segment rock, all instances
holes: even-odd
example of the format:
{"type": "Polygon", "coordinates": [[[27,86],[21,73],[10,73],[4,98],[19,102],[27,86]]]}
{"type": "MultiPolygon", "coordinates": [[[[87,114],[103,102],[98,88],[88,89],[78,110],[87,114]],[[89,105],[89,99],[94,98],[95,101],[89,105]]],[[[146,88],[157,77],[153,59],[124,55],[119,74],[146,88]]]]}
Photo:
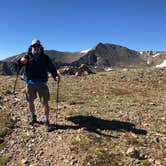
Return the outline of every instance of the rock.
{"type": "Polygon", "coordinates": [[[13,116],[11,117],[14,122],[17,122],[21,120],[20,116],[13,116]]]}
{"type": "Polygon", "coordinates": [[[151,158],[147,160],[151,163],[155,162],[154,161],[154,159],[151,159],[151,158]]]}
{"type": "Polygon", "coordinates": [[[154,142],[159,143],[160,141],[159,137],[155,137],[157,138],[154,138],[154,142]]]}
{"type": "Polygon", "coordinates": [[[35,141],[35,139],[33,139],[32,138],[31,143],[34,143],[35,141]]]}
{"type": "Polygon", "coordinates": [[[77,104],[75,103],[77,102],[72,101],[68,104],[73,105],[77,104]]]}
{"type": "Polygon", "coordinates": [[[166,119],[166,117],[161,117],[161,120],[165,121],[166,119]]]}
{"type": "Polygon", "coordinates": [[[134,138],[138,138],[138,137],[135,133],[131,133],[131,136],[134,138]]]}
{"type": "Polygon", "coordinates": [[[62,160],[66,163],[67,163],[71,162],[67,159],[62,160]]]}
{"type": "Polygon", "coordinates": [[[76,158],[73,156],[68,157],[72,160],[74,160],[76,158]]]}
{"type": "Polygon", "coordinates": [[[74,166],[78,161],[75,159],[70,162],[70,166],[74,166]]]}
{"type": "Polygon", "coordinates": [[[29,147],[27,151],[28,156],[29,155],[33,155],[34,153],[33,149],[30,147],[29,147]]]}
{"type": "Polygon", "coordinates": [[[28,130],[26,133],[27,136],[30,136],[30,132],[28,130]]]}
{"type": "Polygon", "coordinates": [[[21,163],[24,165],[29,163],[27,158],[25,158],[21,160],[21,163]]]}
{"type": "Polygon", "coordinates": [[[141,160],[137,159],[135,160],[134,161],[134,165],[137,165],[141,162],[139,161],[141,160]]]}
{"type": "Polygon", "coordinates": [[[75,75],[75,74],[77,70],[77,68],[75,67],[70,66],[66,66],[61,68],[57,71],[61,74],[64,75],[66,74],[69,75],[75,75]]]}
{"type": "Polygon", "coordinates": [[[134,158],[139,159],[140,157],[140,152],[133,147],[129,147],[131,148],[128,148],[127,152],[126,152],[128,156],[131,156],[129,157],[134,158]]]}
{"type": "Polygon", "coordinates": [[[81,128],[80,128],[76,131],[79,133],[83,132],[83,131],[87,129],[84,127],[81,128]]]}
{"type": "Polygon", "coordinates": [[[156,165],[160,165],[161,164],[161,160],[160,159],[156,159],[155,162],[156,165]]]}
{"type": "Polygon", "coordinates": [[[5,150],[1,150],[0,153],[1,154],[5,153],[5,150]]]}
{"type": "Polygon", "coordinates": [[[63,67],[58,70],[60,74],[65,75],[65,74],[70,75],[74,75],[79,76],[93,74],[93,73],[89,68],[87,65],[83,64],[81,64],[80,67],[67,66],[63,67]]]}
{"type": "Polygon", "coordinates": [[[4,142],[4,139],[0,137],[0,144],[4,142]]]}
{"type": "Polygon", "coordinates": [[[4,97],[3,101],[6,102],[10,100],[6,97],[4,97]]]}
{"type": "Polygon", "coordinates": [[[10,143],[11,147],[12,146],[18,142],[14,140],[13,139],[10,143]]]}
{"type": "Polygon", "coordinates": [[[39,156],[42,156],[44,153],[44,151],[42,150],[39,151],[39,156]]]}
{"type": "Polygon", "coordinates": [[[22,100],[16,97],[14,98],[16,102],[20,102],[22,100]]]}
{"type": "Polygon", "coordinates": [[[8,90],[7,90],[4,92],[6,95],[10,94],[8,95],[13,94],[12,91],[8,90]]]}

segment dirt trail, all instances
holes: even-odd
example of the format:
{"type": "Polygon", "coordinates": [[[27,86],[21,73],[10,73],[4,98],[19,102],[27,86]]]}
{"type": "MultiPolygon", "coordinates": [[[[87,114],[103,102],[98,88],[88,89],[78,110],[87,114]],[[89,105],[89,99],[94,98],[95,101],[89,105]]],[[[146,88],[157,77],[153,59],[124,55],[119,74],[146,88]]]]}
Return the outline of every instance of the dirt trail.
{"type": "MultiPolygon", "coordinates": [[[[80,162],[75,154],[70,153],[70,140],[73,130],[69,128],[65,128],[65,126],[72,126],[72,124],[65,119],[65,115],[68,107],[65,103],[59,103],[59,109],[64,111],[58,113],[58,122],[59,130],[55,129],[51,132],[46,132],[46,127],[42,124],[37,124],[33,126],[29,126],[28,123],[30,116],[26,106],[27,105],[24,94],[20,93],[15,96],[11,95],[6,95],[6,101],[12,101],[10,102],[6,102],[6,108],[10,111],[12,115],[12,119],[16,122],[14,130],[11,135],[6,137],[6,147],[3,152],[8,153],[11,157],[11,161],[6,165],[13,166],[24,165],[43,166],[56,165],[60,166],[79,165],[80,162]]],[[[43,113],[40,104],[38,100],[35,101],[36,106],[37,114],[38,121],[43,121],[43,113]]],[[[55,124],[55,110],[51,109],[50,112],[51,112],[50,117],[51,124],[55,124]]]]}

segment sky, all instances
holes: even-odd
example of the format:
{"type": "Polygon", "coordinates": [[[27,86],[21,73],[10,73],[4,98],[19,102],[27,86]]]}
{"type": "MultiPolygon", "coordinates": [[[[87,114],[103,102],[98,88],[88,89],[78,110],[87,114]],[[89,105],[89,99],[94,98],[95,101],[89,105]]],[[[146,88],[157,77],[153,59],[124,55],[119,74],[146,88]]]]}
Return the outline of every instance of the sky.
{"type": "Polygon", "coordinates": [[[137,51],[151,50],[156,51],[166,51],[166,36],[165,38],[166,30],[166,0],[0,0],[0,59],[2,59],[25,52],[26,52],[33,39],[39,39],[46,50],[53,50],[74,52],[88,49],[100,42],[105,43],[110,43],[124,46],[137,51]]]}

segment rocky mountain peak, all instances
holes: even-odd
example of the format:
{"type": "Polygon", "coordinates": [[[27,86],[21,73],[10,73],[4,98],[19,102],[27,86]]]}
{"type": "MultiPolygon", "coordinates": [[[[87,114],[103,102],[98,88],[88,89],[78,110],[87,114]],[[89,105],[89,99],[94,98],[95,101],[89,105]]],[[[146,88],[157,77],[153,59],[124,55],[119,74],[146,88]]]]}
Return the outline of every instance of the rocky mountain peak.
{"type": "MultiPolygon", "coordinates": [[[[129,49],[129,48],[114,44],[100,42],[93,47],[89,49],[81,51],[82,52],[64,52],[53,50],[45,50],[45,53],[50,57],[52,61],[57,67],[58,68],[62,66],[80,66],[81,64],[85,64],[92,67],[103,69],[106,67],[112,68],[113,67],[119,68],[118,67],[140,66],[157,65],[161,64],[165,59],[166,61],[166,53],[164,52],[160,52],[146,51],[140,52],[133,50],[129,49]]],[[[16,68],[15,70],[14,64],[20,57],[25,55],[27,53],[23,53],[12,57],[10,57],[0,62],[0,73],[3,74],[11,74],[16,73],[16,68]]]]}

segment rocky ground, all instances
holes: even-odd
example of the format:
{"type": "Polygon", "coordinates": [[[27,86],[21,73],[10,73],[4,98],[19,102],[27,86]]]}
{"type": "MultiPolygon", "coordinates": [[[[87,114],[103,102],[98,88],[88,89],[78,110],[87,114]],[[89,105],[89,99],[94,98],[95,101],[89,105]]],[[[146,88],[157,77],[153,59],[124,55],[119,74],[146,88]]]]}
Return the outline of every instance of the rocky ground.
{"type": "MultiPolygon", "coordinates": [[[[122,70],[99,73],[83,77],[69,76],[63,76],[60,85],[58,109],[58,124],[55,129],[56,109],[56,85],[50,77],[49,84],[51,94],[50,107],[51,113],[50,117],[53,131],[47,132],[45,126],[41,123],[31,126],[28,125],[30,115],[27,109],[27,105],[24,92],[24,83],[19,79],[16,89],[16,95],[11,94],[15,77],[5,76],[1,76],[0,80],[1,88],[1,97],[0,99],[1,109],[9,112],[12,119],[15,122],[13,132],[5,137],[5,146],[0,147],[0,156],[9,158],[6,165],[11,166],[25,165],[30,166],[85,166],[90,165],[103,166],[132,165],[139,165],[144,166],[157,165],[164,166],[166,162],[166,84],[166,69],[124,69],[122,70]]],[[[36,106],[38,120],[43,122],[43,114],[38,98],[35,102],[36,106]]]]}

